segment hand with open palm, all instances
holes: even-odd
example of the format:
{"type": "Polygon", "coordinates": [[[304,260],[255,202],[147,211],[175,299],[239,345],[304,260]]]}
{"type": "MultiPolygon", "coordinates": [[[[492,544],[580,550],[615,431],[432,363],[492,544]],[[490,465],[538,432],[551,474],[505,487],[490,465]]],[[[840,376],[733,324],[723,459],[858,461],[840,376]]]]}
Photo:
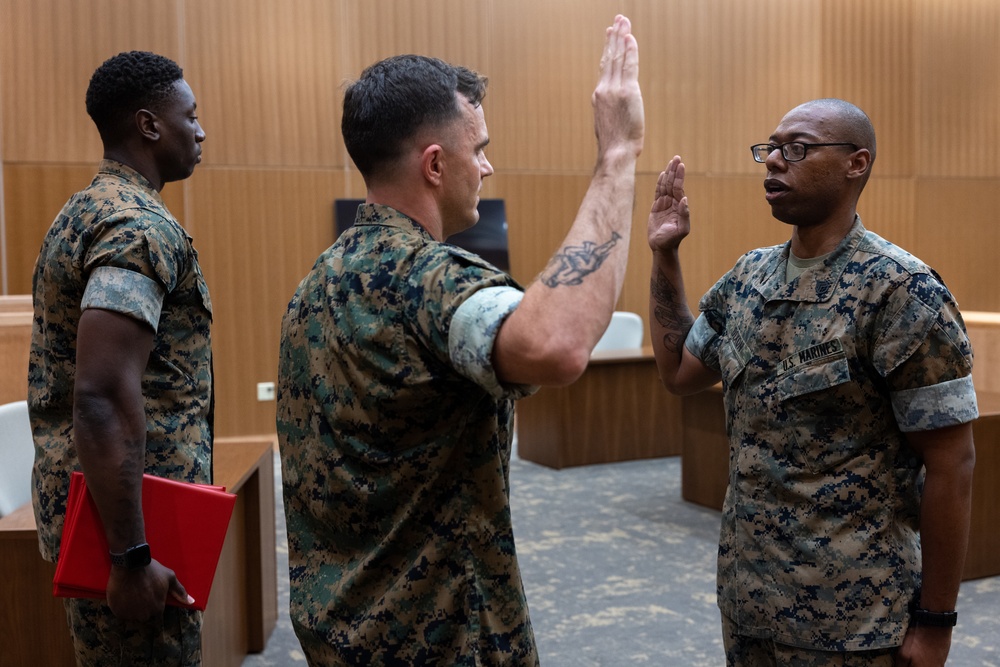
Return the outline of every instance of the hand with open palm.
{"type": "Polygon", "coordinates": [[[690,213],[687,198],[684,193],[684,185],[685,167],[679,156],[675,156],[659,176],[648,222],[648,242],[653,252],[663,252],[677,249],[680,243],[690,233],[690,213]]]}

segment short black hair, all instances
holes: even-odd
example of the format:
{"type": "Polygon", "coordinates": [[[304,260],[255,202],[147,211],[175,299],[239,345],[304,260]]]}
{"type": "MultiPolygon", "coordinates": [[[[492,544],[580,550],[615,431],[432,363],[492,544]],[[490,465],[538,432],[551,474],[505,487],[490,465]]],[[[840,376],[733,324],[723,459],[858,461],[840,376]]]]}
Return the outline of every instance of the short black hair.
{"type": "Polygon", "coordinates": [[[367,67],[358,80],[350,84],[345,91],[342,122],[342,133],[348,153],[366,181],[389,167],[400,155],[405,141],[414,136],[423,127],[443,124],[460,116],[461,110],[455,99],[456,93],[463,95],[472,105],[479,106],[486,92],[487,78],[465,67],[452,65],[436,58],[409,54],[390,57],[367,67]]]}
{"type": "Polygon", "coordinates": [[[86,94],[86,109],[106,143],[120,139],[128,123],[137,111],[144,108],[153,109],[174,94],[176,82],[183,79],[183,70],[171,59],[146,51],[129,51],[120,53],[106,60],[92,75],[86,94]]]}

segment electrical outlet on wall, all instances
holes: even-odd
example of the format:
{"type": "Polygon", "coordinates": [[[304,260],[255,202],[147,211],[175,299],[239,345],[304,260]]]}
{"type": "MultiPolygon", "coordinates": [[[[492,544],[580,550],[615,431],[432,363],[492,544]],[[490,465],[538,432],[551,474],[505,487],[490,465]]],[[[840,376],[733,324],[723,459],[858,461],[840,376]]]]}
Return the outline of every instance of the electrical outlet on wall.
{"type": "Polygon", "coordinates": [[[258,401],[271,401],[275,400],[275,382],[261,382],[257,384],[257,397],[258,401]]]}

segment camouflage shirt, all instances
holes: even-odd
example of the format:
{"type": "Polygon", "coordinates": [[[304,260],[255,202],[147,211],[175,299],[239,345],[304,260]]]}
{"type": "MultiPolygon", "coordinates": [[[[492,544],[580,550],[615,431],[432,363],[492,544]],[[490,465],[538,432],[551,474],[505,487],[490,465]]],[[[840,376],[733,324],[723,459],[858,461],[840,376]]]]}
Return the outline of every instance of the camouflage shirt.
{"type": "Polygon", "coordinates": [[[433,239],[422,227],[390,208],[363,204],[355,225],[320,257],[293,297],[282,325],[277,417],[289,545],[292,620],[303,647],[315,664],[384,665],[535,665],[537,657],[514,547],[508,498],[513,400],[532,392],[532,387],[500,385],[489,361],[497,330],[523,294],[510,277],[473,254],[433,239]]]}
{"type": "Polygon", "coordinates": [[[858,218],[850,233],[827,259],[789,283],[784,280],[789,245],[758,249],[747,254],[701,299],[701,313],[686,342],[689,350],[722,375],[730,446],[729,485],[724,505],[719,555],[718,601],[722,611],[737,623],[740,633],[804,647],[836,651],[884,648],[900,644],[908,623],[907,606],[920,580],[918,521],[923,466],[906,442],[905,433],[970,422],[979,415],[971,377],[972,352],[957,305],[937,274],[916,258],[865,229],[858,218]]]}
{"type": "Polygon", "coordinates": [[[28,400],[36,451],[33,475],[33,501],[42,556],[53,561],[58,555],[70,473],[79,468],[73,437],[73,399],[77,327],[83,310],[91,307],[114,311],[147,323],[155,330],[154,344],[142,380],[147,426],[145,472],[193,482],[211,482],[212,388],[210,333],[212,306],[190,237],[167,210],[159,194],[141,174],[120,163],[104,159],[91,185],[71,198],[54,221],[43,242],[33,278],[34,319],[29,364],[28,400]]]}

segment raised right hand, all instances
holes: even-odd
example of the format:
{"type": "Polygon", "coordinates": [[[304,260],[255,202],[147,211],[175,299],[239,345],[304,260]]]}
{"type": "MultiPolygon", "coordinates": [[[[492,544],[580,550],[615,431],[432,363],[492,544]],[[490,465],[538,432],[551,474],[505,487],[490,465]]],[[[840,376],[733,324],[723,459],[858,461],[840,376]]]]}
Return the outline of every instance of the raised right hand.
{"type": "Polygon", "coordinates": [[[679,156],[675,156],[658,178],[655,194],[648,221],[648,242],[653,252],[675,250],[690,231],[690,214],[687,197],[684,192],[685,167],[679,156]]]}
{"type": "Polygon", "coordinates": [[[107,586],[107,602],[115,616],[126,621],[145,621],[162,614],[169,594],[182,604],[190,604],[195,601],[188,596],[182,584],[177,579],[174,572],[153,559],[148,566],[135,570],[112,567],[107,586]]]}
{"type": "Polygon", "coordinates": [[[617,15],[613,25],[607,28],[605,46],[601,61],[601,76],[592,97],[596,133],[598,142],[599,160],[619,150],[633,158],[638,156],[643,146],[644,124],[644,108],[638,80],[638,45],[632,33],[629,18],[617,15]]]}

